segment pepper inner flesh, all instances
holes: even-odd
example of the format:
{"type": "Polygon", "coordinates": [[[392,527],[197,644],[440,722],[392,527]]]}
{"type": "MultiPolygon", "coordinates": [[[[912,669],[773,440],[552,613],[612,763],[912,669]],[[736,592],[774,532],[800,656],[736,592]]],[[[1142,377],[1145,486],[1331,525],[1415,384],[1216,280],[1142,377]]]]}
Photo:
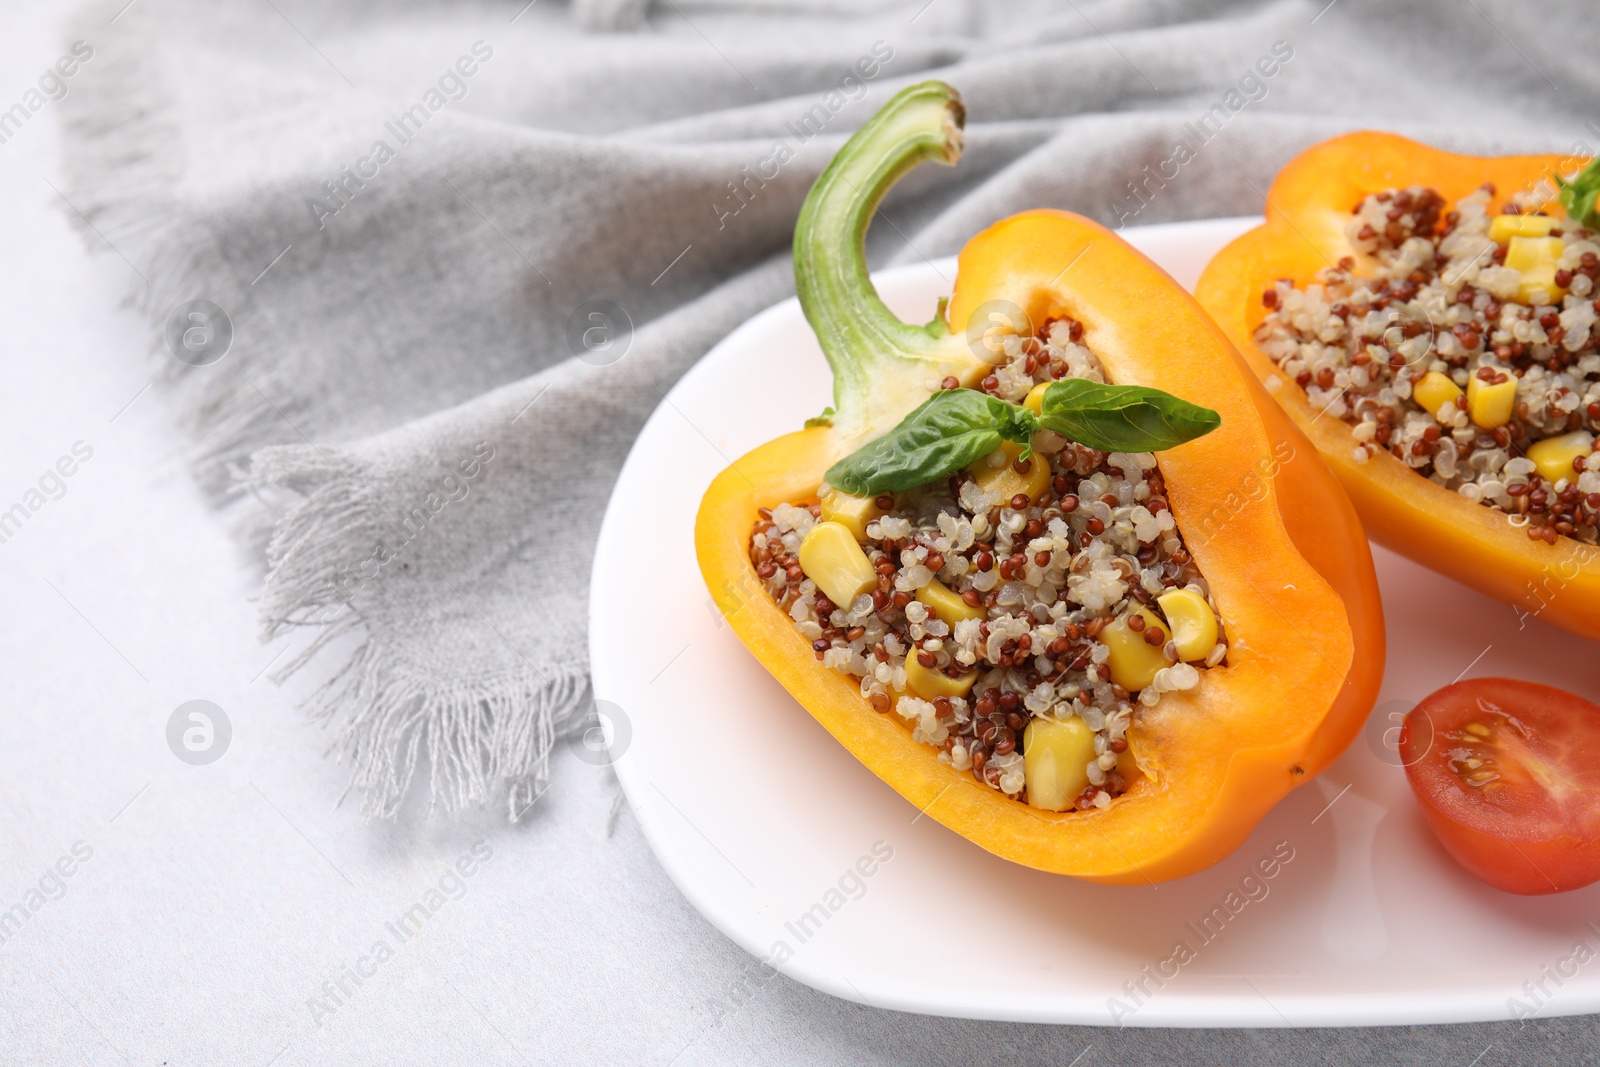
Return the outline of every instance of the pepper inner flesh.
{"type": "MultiPolygon", "coordinates": [[[[981,462],[949,479],[841,507],[826,485],[816,501],[793,501],[762,510],[750,540],[751,560],[767,592],[790,616],[823,664],[859,680],[862,697],[877,711],[905,719],[916,740],[939,750],[936,758],[1017,800],[1053,810],[1106,807],[1139,780],[1126,734],[1142,708],[1154,706],[1164,693],[1191,689],[1227,655],[1226,632],[1184,661],[1160,604],[1162,596],[1188,589],[1215,616],[1207,583],[1183,545],[1154,454],[1101,453],[1046,431],[1035,436],[1031,461],[1002,451],[991,470],[981,462]],[[875,581],[849,603],[833,603],[821,589],[837,576],[807,574],[799,548],[832,515],[865,535],[857,537],[875,581]],[[1026,759],[1026,744],[1052,745],[1051,760],[1026,759]],[[1033,721],[1073,725],[1073,729],[1028,730],[1033,721]]],[[[1081,341],[1081,325],[1056,317],[1031,336],[992,336],[992,368],[976,387],[1010,402],[1022,402],[1037,384],[1071,376],[1104,381],[1100,363],[1081,341]]],[[[859,588],[860,560],[838,565],[851,590],[859,588]]]]}
{"type": "Polygon", "coordinates": [[[1592,457],[1600,436],[1600,291],[1600,246],[1594,233],[1568,220],[1543,214],[1543,203],[1531,195],[1513,197],[1498,215],[1490,214],[1493,186],[1485,186],[1451,206],[1431,188],[1418,186],[1375,193],[1356,204],[1345,229],[1352,245],[1373,267],[1359,268],[1353,256],[1323,270],[1303,289],[1281,280],[1262,294],[1267,313],[1255,336],[1258,345],[1315,407],[1350,424],[1357,442],[1352,459],[1363,464],[1385,450],[1416,473],[1507,516],[1507,521],[1553,546],[1562,537],[1600,544],[1600,460],[1592,457]]]}

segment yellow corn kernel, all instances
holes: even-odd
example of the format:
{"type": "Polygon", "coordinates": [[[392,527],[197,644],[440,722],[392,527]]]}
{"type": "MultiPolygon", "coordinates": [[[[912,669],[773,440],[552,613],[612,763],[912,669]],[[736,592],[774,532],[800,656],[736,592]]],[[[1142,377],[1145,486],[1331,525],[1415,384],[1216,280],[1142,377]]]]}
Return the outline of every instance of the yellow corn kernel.
{"type": "Polygon", "coordinates": [[[1547,264],[1553,265],[1560,260],[1564,250],[1564,243],[1560,238],[1545,237],[1518,236],[1510,238],[1504,265],[1509,268],[1525,272],[1536,265],[1547,264]]]}
{"type": "Polygon", "coordinates": [[[1488,233],[1490,239],[1498,243],[1505,243],[1514,237],[1544,237],[1549,235],[1556,221],[1553,217],[1537,215],[1499,215],[1492,218],[1488,233]]]}
{"type": "Polygon", "coordinates": [[[1572,462],[1576,458],[1589,456],[1593,451],[1594,439],[1590,432],[1579,430],[1538,441],[1527,448],[1526,458],[1534,463],[1541,477],[1553,484],[1563,479],[1573,482],[1578,478],[1572,462]]]}
{"type": "Polygon", "coordinates": [[[1514,409],[1518,379],[1507,372],[1496,372],[1496,376],[1502,380],[1491,383],[1475,371],[1469,379],[1467,391],[1467,410],[1472,421],[1481,428],[1492,429],[1505,425],[1510,419],[1514,409]]]}
{"type": "Polygon", "coordinates": [[[1023,406],[1037,415],[1042,414],[1042,398],[1050,383],[1039,383],[1034,386],[1023,401],[1023,406]]]}
{"type": "Polygon", "coordinates": [[[917,651],[913,647],[905,662],[907,687],[918,696],[930,701],[942,697],[964,697],[969,693],[979,674],[978,670],[974,669],[957,678],[952,678],[936,668],[924,667],[919,660],[917,651]]]}
{"type": "Polygon", "coordinates": [[[986,608],[969,605],[961,596],[944,585],[938,579],[934,579],[917,591],[916,598],[941,620],[953,628],[957,621],[972,619],[982,619],[986,617],[986,608]]]}
{"type": "Polygon", "coordinates": [[[1157,601],[1168,622],[1179,658],[1184,661],[1204,660],[1217,644],[1218,628],[1216,616],[1204,598],[1191,589],[1173,589],[1157,597],[1157,601]]]}
{"type": "Polygon", "coordinates": [[[1518,290],[1518,298],[1521,303],[1537,306],[1557,303],[1565,291],[1555,282],[1556,267],[1554,263],[1542,262],[1531,266],[1522,272],[1518,290]]]}
{"type": "Polygon", "coordinates": [[[1075,716],[1064,721],[1034,718],[1026,727],[1023,739],[1024,771],[1029,805],[1043,810],[1062,811],[1071,809],[1088,784],[1087,764],[1094,758],[1094,732],[1079,718],[1075,716]]]}
{"type": "Polygon", "coordinates": [[[1154,627],[1166,635],[1167,625],[1147,609],[1142,608],[1135,612],[1118,618],[1102,630],[1099,638],[1109,649],[1108,664],[1112,682],[1131,692],[1136,692],[1147,687],[1158,671],[1170,665],[1163,651],[1167,637],[1152,646],[1145,637],[1154,627]],[[1143,619],[1143,627],[1137,632],[1128,625],[1128,619],[1135,613],[1143,619]]]}
{"type": "Polygon", "coordinates": [[[1447,403],[1459,401],[1463,394],[1461,390],[1450,377],[1440,372],[1434,371],[1429,373],[1413,384],[1412,394],[1415,401],[1436,418],[1441,408],[1447,403]]]}
{"type": "Polygon", "coordinates": [[[1033,454],[1028,472],[1024,474],[1016,472],[1015,464],[1022,447],[1007,441],[1001,448],[978,460],[967,469],[982,489],[999,497],[1001,507],[1008,506],[1012,498],[1025,493],[1031,500],[1036,500],[1044,493],[1050,482],[1049,464],[1043,455],[1033,454]]]}
{"type": "Polygon", "coordinates": [[[840,522],[819,522],[806,536],[799,547],[798,560],[803,571],[834,604],[847,608],[856,597],[876,587],[876,574],[871,563],[849,527],[840,522]]]}
{"type": "Polygon", "coordinates": [[[877,506],[875,497],[856,496],[834,489],[820,499],[821,520],[827,522],[837,522],[849,528],[857,541],[867,541],[866,526],[885,512],[877,506]]]}

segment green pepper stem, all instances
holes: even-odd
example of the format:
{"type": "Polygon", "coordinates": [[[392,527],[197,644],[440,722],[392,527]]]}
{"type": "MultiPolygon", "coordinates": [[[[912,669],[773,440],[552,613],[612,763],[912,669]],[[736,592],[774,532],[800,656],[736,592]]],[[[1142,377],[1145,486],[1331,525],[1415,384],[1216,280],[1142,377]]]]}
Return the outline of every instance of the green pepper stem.
{"type": "Polygon", "coordinates": [[[798,217],[794,241],[795,278],[799,300],[834,374],[834,411],[829,422],[847,439],[869,438],[887,431],[950,376],[970,385],[985,364],[969,350],[964,338],[952,337],[940,311],[930,323],[918,327],[901,322],[883,303],[871,281],[865,257],[865,233],[885,193],[901,176],[924,161],[953,165],[960,157],[965,112],[958,93],[943,82],[929,81],[902,90],[850,138],[812,187],[798,217]]]}

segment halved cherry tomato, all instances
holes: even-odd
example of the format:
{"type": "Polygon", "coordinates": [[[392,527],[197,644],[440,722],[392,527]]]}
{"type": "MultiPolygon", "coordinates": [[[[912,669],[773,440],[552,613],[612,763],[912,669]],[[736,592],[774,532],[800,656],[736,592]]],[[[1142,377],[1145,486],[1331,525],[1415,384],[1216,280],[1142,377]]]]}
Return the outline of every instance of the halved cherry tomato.
{"type": "Polygon", "coordinates": [[[1430,827],[1451,856],[1482,881],[1508,892],[1530,895],[1569,891],[1600,880],[1600,706],[1557,688],[1519,680],[1490,678],[1457,682],[1430,695],[1406,715],[1398,749],[1430,827]]]}

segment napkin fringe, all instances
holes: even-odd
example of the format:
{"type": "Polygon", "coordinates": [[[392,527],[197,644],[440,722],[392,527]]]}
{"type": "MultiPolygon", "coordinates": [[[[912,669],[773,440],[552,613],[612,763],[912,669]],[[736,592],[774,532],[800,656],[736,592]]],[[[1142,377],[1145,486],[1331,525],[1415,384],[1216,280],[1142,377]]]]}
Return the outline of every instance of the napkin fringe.
{"type": "Polygon", "coordinates": [[[75,28],[91,42],[115,14],[120,46],[96,49],[93,76],[76,82],[60,106],[74,148],[65,159],[67,213],[90,246],[105,244],[140,277],[126,304],[149,318],[154,378],[171,388],[188,436],[190,465],[203,490],[219,505],[240,488],[280,497],[285,489],[301,495],[292,504],[245,516],[253,543],[267,543],[268,572],[262,596],[264,634],[271,640],[307,626],[319,630],[306,648],[273,675],[281,684],[334,643],[351,651],[302,706],[313,721],[340,724],[329,752],[350,767],[349,791],[360,791],[365,817],[397,816],[424,759],[430,781],[430,808],[453,810],[486,803],[497,790],[505,789],[512,821],[522,816],[547,786],[552,749],[578,714],[588,685],[587,662],[578,656],[558,669],[530,663],[464,684],[429,676],[376,634],[337,584],[343,566],[371,548],[380,525],[371,488],[352,461],[337,449],[280,444],[311,429],[270,354],[278,329],[253,297],[252,279],[236,274],[204,219],[185,209],[180,194],[185,155],[182,136],[165,85],[150,61],[150,19],[145,11],[116,0],[81,10],[75,28]],[[234,347],[211,366],[189,366],[166,349],[164,321],[182,301],[204,297],[224,308],[235,326],[234,347]]]}
{"type": "Polygon", "coordinates": [[[449,812],[484,804],[501,789],[506,793],[510,821],[518,822],[548,786],[550,757],[558,740],[569,735],[589,687],[586,662],[555,669],[534,664],[470,681],[448,680],[419,672],[371,632],[335,578],[350,560],[371,549],[378,520],[357,464],[335,451],[302,446],[281,446],[260,450],[240,488],[258,492],[287,487],[304,494],[278,519],[267,548],[268,571],[261,594],[264,636],[271,641],[308,625],[321,628],[314,640],[271,676],[280,684],[306,667],[331,644],[347,636],[356,642],[343,661],[302,705],[313,721],[340,724],[329,752],[352,769],[345,795],[359,790],[365,818],[393,818],[398,814],[424,757],[428,763],[430,810],[441,805],[449,812]]]}

